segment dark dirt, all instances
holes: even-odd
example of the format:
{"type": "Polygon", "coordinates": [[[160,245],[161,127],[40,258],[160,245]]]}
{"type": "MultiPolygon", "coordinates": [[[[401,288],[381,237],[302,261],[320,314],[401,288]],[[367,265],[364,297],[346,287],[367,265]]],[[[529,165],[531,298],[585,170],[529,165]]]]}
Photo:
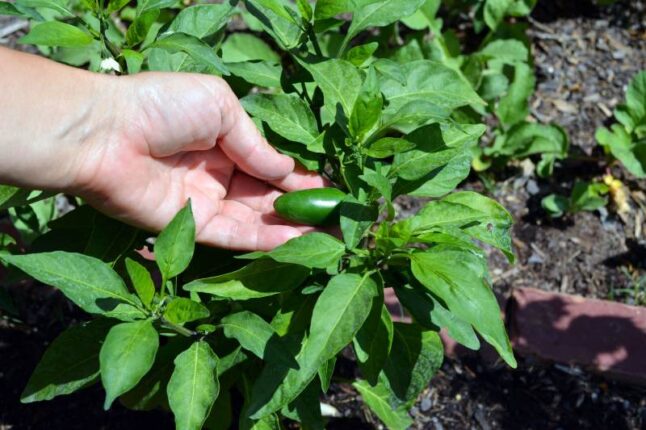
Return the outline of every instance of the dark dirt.
{"type": "MultiPolygon", "coordinates": [[[[572,158],[557,165],[554,177],[546,181],[533,176],[530,163],[519,163],[498,176],[491,194],[508,208],[515,218],[514,241],[518,258],[517,265],[508,265],[499,253],[491,251],[491,267],[496,290],[504,295],[513,287],[525,286],[607,299],[611,288],[624,288],[633,285],[626,271],[636,278],[646,273],[646,240],[644,236],[644,184],[625,179],[617,165],[609,170],[631,189],[631,212],[620,217],[611,210],[577,214],[555,221],[547,218],[540,207],[541,197],[554,192],[568,193],[575,178],[598,179],[607,172],[603,156],[593,139],[596,128],[611,122],[612,109],[623,100],[624,89],[632,76],[646,67],[646,2],[625,0],[603,9],[586,0],[541,0],[529,22],[538,82],[531,112],[536,121],[560,123],[570,136],[572,158]]],[[[411,412],[417,429],[646,429],[646,388],[618,384],[576,368],[521,359],[516,371],[479,356],[457,360],[448,360],[411,412]]],[[[57,292],[27,287],[10,291],[19,315],[18,319],[0,310],[0,420],[0,429],[99,429],[172,428],[172,418],[164,412],[130,412],[117,405],[109,412],[102,411],[103,393],[99,386],[50,402],[21,406],[18,396],[48,342],[82,314],[77,314],[57,292]]],[[[364,409],[350,386],[335,384],[326,400],[344,416],[330,422],[330,429],[380,428],[379,422],[364,409]]],[[[15,20],[0,17],[0,45],[13,47],[24,29],[4,34],[9,25],[17,25],[15,20]]],[[[421,202],[402,201],[402,209],[414,211],[421,202]]],[[[464,186],[484,190],[476,177],[464,186]]]]}
{"type": "MultiPolygon", "coordinates": [[[[102,407],[104,393],[99,384],[85,390],[44,403],[20,404],[20,394],[47,345],[68,326],[80,320],[84,315],[76,309],[58,292],[47,287],[25,284],[9,289],[9,308],[14,308],[18,313],[13,314],[0,310],[0,392],[0,430],[43,429],[129,429],[154,427],[160,429],[172,429],[172,419],[170,415],[158,412],[133,412],[125,409],[116,402],[111,411],[103,412],[102,407]]],[[[1,309],[7,309],[6,295],[3,299],[1,309]]]]}
{"type": "Polygon", "coordinates": [[[624,91],[631,78],[646,67],[646,3],[639,1],[619,2],[607,9],[597,8],[587,2],[545,1],[539,3],[530,21],[529,34],[532,40],[538,86],[532,102],[532,115],[537,121],[558,124],[565,128],[571,140],[570,158],[556,165],[554,177],[544,180],[532,176],[530,162],[519,163],[516,174],[502,178],[496,185],[493,195],[510,210],[515,219],[514,242],[519,257],[517,266],[507,266],[499,255],[492,258],[494,280],[502,292],[510,287],[525,286],[606,299],[613,288],[625,288],[632,285],[632,279],[626,275],[624,268],[638,279],[643,273],[646,250],[643,229],[644,184],[624,178],[618,165],[608,169],[602,152],[594,139],[596,129],[612,122],[612,110],[624,100],[624,91]],[[605,209],[596,213],[581,213],[558,220],[550,220],[541,209],[540,202],[545,195],[556,192],[568,195],[576,179],[598,181],[608,172],[623,180],[629,190],[631,211],[621,216],[605,209]]]}

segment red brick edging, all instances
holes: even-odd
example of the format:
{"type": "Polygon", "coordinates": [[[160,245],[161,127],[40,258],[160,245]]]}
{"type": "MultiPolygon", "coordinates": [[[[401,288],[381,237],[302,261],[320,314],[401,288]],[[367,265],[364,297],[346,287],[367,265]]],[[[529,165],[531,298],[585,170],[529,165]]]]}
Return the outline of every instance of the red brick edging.
{"type": "Polygon", "coordinates": [[[507,302],[507,322],[514,350],[521,355],[532,355],[547,360],[570,364],[576,364],[628,382],[646,384],[646,308],[626,305],[621,303],[548,292],[530,288],[516,288],[507,302]]]}
{"type": "MultiPolygon", "coordinates": [[[[531,356],[548,361],[577,365],[592,371],[603,373],[607,376],[628,382],[646,385],[646,308],[609,301],[556,293],[530,288],[515,288],[508,298],[499,298],[515,353],[520,356],[531,356]]],[[[443,329],[440,333],[444,343],[446,356],[453,357],[475,353],[457,344],[443,329]]],[[[386,297],[387,304],[395,320],[410,321],[409,317],[401,314],[401,309],[392,290],[387,290],[386,297]]],[[[487,361],[495,361],[498,357],[490,346],[484,344],[480,353],[487,361]]]]}

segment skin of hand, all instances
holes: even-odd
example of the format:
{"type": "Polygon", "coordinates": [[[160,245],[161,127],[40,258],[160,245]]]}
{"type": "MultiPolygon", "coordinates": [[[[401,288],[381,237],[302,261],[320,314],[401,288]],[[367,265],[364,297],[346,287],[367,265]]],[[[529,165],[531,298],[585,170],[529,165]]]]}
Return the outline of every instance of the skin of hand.
{"type": "Polygon", "coordinates": [[[171,73],[143,73],[135,76],[119,77],[96,74],[58,64],[45,59],[0,48],[0,143],[0,183],[32,188],[56,190],[80,196],[97,209],[124,222],[152,231],[160,231],[190,198],[196,223],[197,241],[203,244],[238,250],[269,250],[309,230],[305,227],[291,225],[273,214],[273,201],[285,191],[326,186],[324,179],[318,175],[296,169],[292,158],[280,154],[267,143],[243,109],[234,93],[222,79],[206,75],[171,73]]]}

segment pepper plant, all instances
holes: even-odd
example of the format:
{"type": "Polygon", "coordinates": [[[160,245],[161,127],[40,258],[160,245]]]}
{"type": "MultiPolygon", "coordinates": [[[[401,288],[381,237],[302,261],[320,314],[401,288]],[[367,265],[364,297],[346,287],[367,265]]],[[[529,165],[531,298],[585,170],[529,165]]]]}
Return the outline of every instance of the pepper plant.
{"type": "Polygon", "coordinates": [[[595,135],[597,141],[607,154],[620,161],[625,168],[633,175],[638,178],[646,178],[646,71],[642,71],[633,77],[626,90],[625,104],[620,105],[615,109],[614,114],[617,123],[612,124],[610,128],[602,127],[598,128],[595,135]]]}
{"type": "MultiPolygon", "coordinates": [[[[3,12],[32,18],[34,25],[22,41],[39,45],[46,54],[65,62],[127,74],[148,70],[187,71],[223,75],[242,98],[242,104],[271,143],[310,170],[318,171],[346,194],[337,210],[342,240],[322,231],[300,236],[269,252],[240,253],[197,246],[190,202],[154,241],[154,264],[132,250],[147,246],[149,234],[107,218],[84,204],[48,224],[49,230],[32,241],[29,253],[0,251],[1,262],[58,289],[92,318],[65,331],[50,345],[23,392],[22,402],[44,401],[101,382],[106,391],[105,409],[117,400],[132,409],[168,408],[174,413],[177,429],[222,428],[278,428],[287,420],[299,421],[303,428],[324,428],[318,398],[333,382],[336,357],[343,353],[355,356],[360,376],[353,383],[365,403],[389,429],[405,429],[412,423],[407,411],[443,362],[440,328],[465,347],[478,350],[481,339],[493,346],[510,367],[516,364],[489,278],[484,244],[501,250],[513,262],[510,214],[496,202],[472,191],[455,191],[456,186],[469,174],[473,150],[486,128],[483,124],[463,122],[459,110],[487,106],[466,78],[454,68],[432,58],[407,58],[400,20],[415,19],[426,35],[436,23],[436,0],[322,0],[312,4],[306,1],[258,0],[181,6],[173,0],[142,0],[131,10],[125,1],[18,0],[15,4],[0,3],[3,12]],[[394,322],[384,304],[385,289],[391,287],[413,321],[394,322]],[[424,197],[427,204],[412,217],[398,211],[397,198],[424,197]],[[229,32],[229,19],[246,21],[247,32],[229,32]]],[[[10,197],[0,204],[14,205],[29,193],[3,188],[10,197]]]]}

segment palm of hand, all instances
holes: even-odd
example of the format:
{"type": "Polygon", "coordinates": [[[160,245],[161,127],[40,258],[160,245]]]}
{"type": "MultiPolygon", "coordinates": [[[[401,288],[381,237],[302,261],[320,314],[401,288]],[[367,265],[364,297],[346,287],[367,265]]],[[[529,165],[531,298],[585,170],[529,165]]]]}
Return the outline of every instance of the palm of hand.
{"type": "Polygon", "coordinates": [[[305,228],[290,225],[273,215],[273,200],[282,193],[278,189],[289,190],[323,186],[323,180],[318,176],[294,171],[292,160],[275,152],[263,139],[226,84],[215,78],[195,75],[143,74],[124,83],[133,87],[133,98],[122,112],[123,123],[115,125],[108,142],[98,141],[91,145],[85,153],[83,189],[81,195],[97,208],[126,222],[154,231],[160,231],[190,198],[196,222],[198,241],[210,245],[242,250],[270,249],[303,232],[305,228]]]}

